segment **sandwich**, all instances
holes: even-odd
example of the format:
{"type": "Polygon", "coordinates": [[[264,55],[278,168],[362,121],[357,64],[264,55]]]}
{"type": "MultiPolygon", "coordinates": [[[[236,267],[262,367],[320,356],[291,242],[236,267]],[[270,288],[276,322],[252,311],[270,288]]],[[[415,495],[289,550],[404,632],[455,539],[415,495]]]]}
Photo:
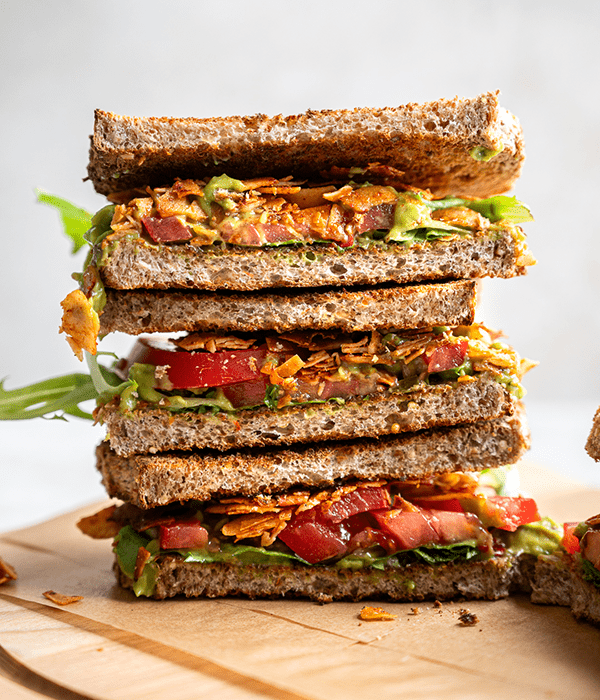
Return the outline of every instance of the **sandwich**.
{"type": "Polygon", "coordinates": [[[591,457],[596,461],[600,461],[600,408],[596,413],[593,420],[591,429],[585,445],[586,450],[591,457]]]}
{"type": "Polygon", "coordinates": [[[491,93],[469,100],[447,100],[392,109],[316,112],[286,118],[138,119],[96,111],[88,178],[111,202],[94,216],[86,236],[90,249],[77,289],[63,301],[62,329],[75,353],[87,360],[98,401],[93,417],[107,426],[107,439],[97,448],[97,465],[108,494],[123,501],[79,523],[87,535],[114,538],[116,576],[121,585],[145,596],[302,596],[321,601],[385,596],[398,600],[468,596],[495,599],[523,586],[528,549],[516,544],[540,517],[532,498],[504,494],[490,485],[496,470],[516,462],[530,443],[522,406],[522,376],[532,365],[474,317],[476,278],[521,276],[534,261],[519,224],[532,218],[524,204],[505,194],[518,176],[524,156],[520,126],[491,93]],[[115,330],[139,337],[129,355],[107,370],[97,361],[97,340],[115,330]]]}
{"type": "MultiPolygon", "coordinates": [[[[526,206],[506,193],[518,176],[524,157],[522,133],[516,118],[499,107],[496,93],[489,93],[470,100],[446,100],[391,109],[313,112],[295,116],[210,119],[131,118],[97,111],[87,174],[97,190],[113,201],[94,215],[87,239],[92,246],[77,290],[64,301],[66,319],[62,323],[75,351],[95,352],[97,335],[116,327],[109,319],[148,305],[171,306],[184,297],[179,290],[225,293],[292,289],[309,301],[316,289],[344,288],[351,295],[359,288],[494,276],[507,277],[523,274],[534,261],[519,224],[532,218],[526,206]],[[86,321],[87,331],[73,339],[69,315],[86,321]],[[98,318],[107,313],[105,329],[98,318]]],[[[205,294],[187,297],[194,306],[204,305],[205,294]]]]}
{"type": "Polygon", "coordinates": [[[535,573],[532,579],[532,601],[536,603],[559,605],[569,607],[576,618],[585,619],[600,626],[600,516],[596,515],[581,523],[565,523],[563,536],[560,549],[555,552],[539,556],[535,565],[535,573]]]}

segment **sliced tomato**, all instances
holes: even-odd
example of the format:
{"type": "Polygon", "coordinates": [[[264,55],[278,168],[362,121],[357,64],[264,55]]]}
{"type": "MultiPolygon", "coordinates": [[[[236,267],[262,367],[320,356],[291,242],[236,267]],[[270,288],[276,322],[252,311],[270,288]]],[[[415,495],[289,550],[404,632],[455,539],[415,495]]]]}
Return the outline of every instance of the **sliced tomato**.
{"type": "Polygon", "coordinates": [[[432,510],[428,512],[431,524],[437,533],[441,544],[451,544],[461,542],[468,540],[475,540],[482,546],[488,547],[491,546],[491,537],[477,516],[471,513],[467,513],[439,510],[432,510]]]}
{"type": "Polygon", "coordinates": [[[493,527],[514,532],[519,526],[540,520],[540,516],[534,499],[522,497],[494,496],[486,498],[482,496],[460,498],[464,510],[476,514],[482,522],[485,527],[493,527]]]}
{"type": "Polygon", "coordinates": [[[349,535],[341,523],[333,523],[322,518],[320,508],[313,508],[294,516],[278,536],[290,549],[303,559],[312,564],[332,558],[341,556],[346,553],[349,535]]]}
{"type": "Polygon", "coordinates": [[[151,217],[145,217],[141,219],[142,227],[154,242],[181,242],[192,238],[192,234],[188,227],[183,224],[176,216],[166,217],[167,218],[151,217]]]}
{"type": "Polygon", "coordinates": [[[228,385],[223,387],[223,393],[230,402],[234,408],[240,408],[259,405],[264,403],[268,381],[266,375],[262,375],[260,379],[228,385]]]}
{"type": "Polygon", "coordinates": [[[382,531],[392,536],[401,550],[410,549],[429,544],[440,542],[439,536],[432,524],[425,511],[415,506],[414,510],[395,509],[373,512],[372,514],[382,531]]]}
{"type": "Polygon", "coordinates": [[[179,521],[171,525],[159,525],[159,540],[161,549],[184,549],[203,548],[207,545],[209,537],[208,532],[198,520],[192,519],[193,520],[179,521]]]}
{"type": "MultiPolygon", "coordinates": [[[[260,368],[264,363],[267,352],[266,346],[248,350],[217,352],[213,353],[202,351],[189,352],[178,348],[171,343],[147,338],[142,338],[137,341],[122,370],[126,372],[134,362],[166,367],[166,376],[170,384],[169,388],[182,389],[216,387],[257,380],[263,377],[260,368]]],[[[158,384],[157,388],[168,388],[158,384]]]]}
{"type": "Polygon", "coordinates": [[[382,487],[369,487],[367,488],[359,488],[352,492],[344,495],[337,501],[332,504],[327,510],[322,513],[324,517],[334,523],[338,523],[357,514],[375,510],[389,509],[390,501],[389,489],[382,487]]]}
{"type": "Polygon", "coordinates": [[[456,343],[440,345],[429,352],[423,353],[428,366],[428,373],[434,373],[456,368],[461,366],[464,362],[468,349],[468,340],[461,340],[456,343]]]}
{"type": "Polygon", "coordinates": [[[575,528],[580,524],[577,522],[568,522],[563,525],[564,534],[561,543],[564,549],[571,555],[580,551],[580,543],[578,537],[574,533],[575,528]]]}
{"type": "Polygon", "coordinates": [[[443,498],[432,497],[428,498],[412,498],[410,501],[421,507],[428,510],[435,509],[445,511],[450,511],[462,513],[464,510],[458,498],[443,498]]]}

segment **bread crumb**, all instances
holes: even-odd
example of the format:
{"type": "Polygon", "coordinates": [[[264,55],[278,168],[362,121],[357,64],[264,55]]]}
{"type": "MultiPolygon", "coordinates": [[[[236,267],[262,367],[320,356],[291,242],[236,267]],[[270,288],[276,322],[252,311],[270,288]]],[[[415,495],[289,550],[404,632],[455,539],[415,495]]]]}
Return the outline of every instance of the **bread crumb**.
{"type": "Polygon", "coordinates": [[[411,608],[411,614],[416,615],[420,614],[421,611],[419,607],[413,607],[415,608],[411,608]]]}
{"type": "Polygon", "coordinates": [[[62,606],[71,604],[79,601],[83,599],[83,596],[70,596],[61,594],[51,590],[43,592],[43,596],[55,603],[62,606]]]}
{"type": "Polygon", "coordinates": [[[459,609],[459,626],[474,626],[479,622],[477,616],[473,613],[472,613],[467,609],[459,609]]]}
{"type": "Polygon", "coordinates": [[[433,607],[436,608],[440,608],[442,607],[442,603],[438,600],[435,600],[433,604],[433,607]]]}
{"type": "Polygon", "coordinates": [[[365,606],[361,610],[358,617],[362,620],[373,621],[377,620],[386,621],[390,621],[396,619],[397,615],[389,613],[384,610],[380,607],[365,606]]]}

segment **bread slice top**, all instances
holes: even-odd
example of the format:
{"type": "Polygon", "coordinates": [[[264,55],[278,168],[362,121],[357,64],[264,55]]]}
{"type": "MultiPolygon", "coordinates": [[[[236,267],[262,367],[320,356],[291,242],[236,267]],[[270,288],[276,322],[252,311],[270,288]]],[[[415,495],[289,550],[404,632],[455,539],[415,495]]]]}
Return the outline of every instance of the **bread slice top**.
{"type": "Polygon", "coordinates": [[[258,115],[242,117],[203,118],[132,117],[96,110],[87,175],[99,193],[107,194],[147,185],[163,185],[177,178],[204,178],[224,174],[241,179],[268,176],[313,180],[332,167],[362,167],[375,161],[405,172],[407,184],[430,189],[438,196],[449,194],[483,197],[509,190],[519,174],[524,158],[524,146],[521,128],[516,117],[498,106],[498,92],[490,92],[468,99],[444,99],[422,104],[409,104],[392,108],[312,111],[287,117],[258,115]],[[499,154],[484,161],[495,151],[499,154]]]}
{"type": "Polygon", "coordinates": [[[477,284],[475,280],[458,280],[437,284],[394,286],[378,286],[348,290],[336,288],[318,292],[313,289],[300,291],[272,290],[241,294],[223,292],[217,293],[186,290],[176,291],[137,290],[119,291],[107,288],[107,301],[100,318],[101,334],[118,331],[134,335],[143,333],[193,331],[243,332],[272,331],[280,333],[296,330],[324,330],[335,329],[341,332],[367,331],[387,329],[402,330],[446,325],[451,327],[470,324],[474,321],[477,284]]]}

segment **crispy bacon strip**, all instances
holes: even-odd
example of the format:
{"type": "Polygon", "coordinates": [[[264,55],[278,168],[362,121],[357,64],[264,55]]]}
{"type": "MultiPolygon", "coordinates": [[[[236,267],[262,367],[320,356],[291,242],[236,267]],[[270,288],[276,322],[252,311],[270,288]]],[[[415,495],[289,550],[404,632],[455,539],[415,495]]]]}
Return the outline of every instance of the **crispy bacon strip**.
{"type": "Polygon", "coordinates": [[[0,558],[0,585],[4,584],[10,580],[17,580],[18,576],[14,568],[9,564],[0,558]]]}
{"type": "Polygon", "coordinates": [[[386,612],[383,608],[379,607],[366,606],[361,609],[359,615],[359,619],[367,621],[391,621],[397,618],[397,615],[386,612]]]}
{"type": "Polygon", "coordinates": [[[121,525],[111,519],[117,507],[116,505],[112,505],[92,515],[80,519],[77,523],[77,527],[85,534],[94,539],[103,539],[115,537],[119,532],[121,525]]]}
{"type": "Polygon", "coordinates": [[[80,601],[85,597],[81,596],[66,595],[50,590],[43,592],[43,596],[56,604],[63,606],[71,604],[80,601]]]}

